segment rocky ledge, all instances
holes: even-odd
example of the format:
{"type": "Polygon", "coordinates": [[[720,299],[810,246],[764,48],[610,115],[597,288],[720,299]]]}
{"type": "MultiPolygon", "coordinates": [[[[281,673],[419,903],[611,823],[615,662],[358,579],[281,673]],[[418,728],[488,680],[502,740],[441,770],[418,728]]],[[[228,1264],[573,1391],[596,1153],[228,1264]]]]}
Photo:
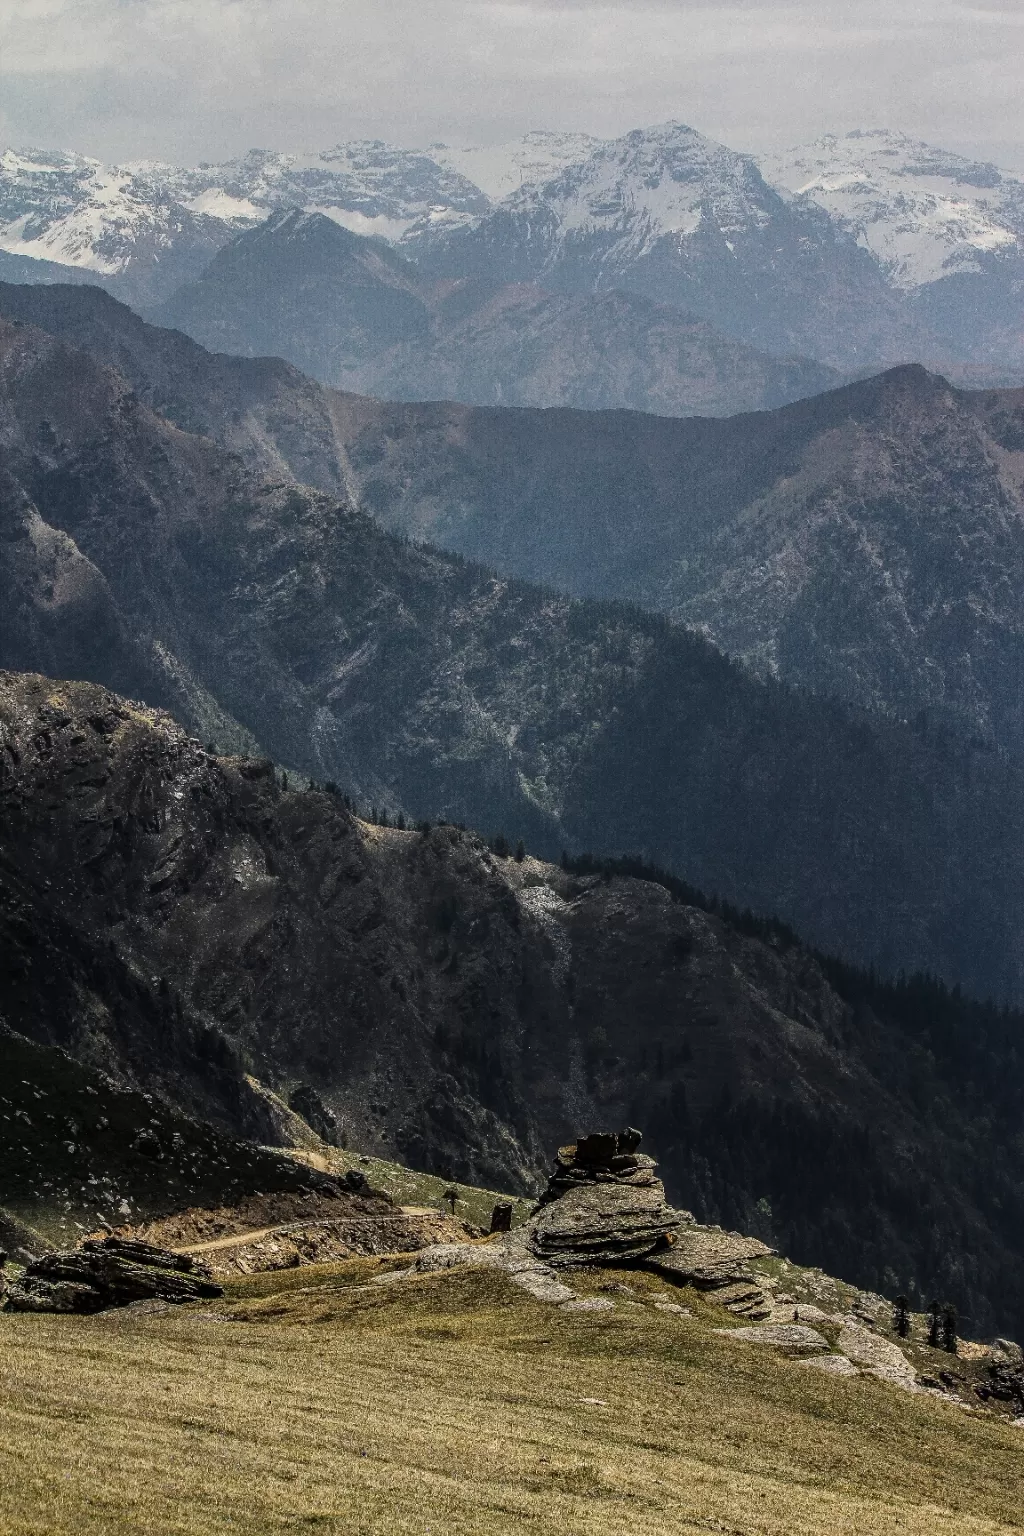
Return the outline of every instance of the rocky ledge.
{"type": "Polygon", "coordinates": [[[775,1251],[759,1240],[716,1228],[694,1226],[682,1227],[676,1232],[674,1244],[666,1251],[652,1253],[645,1262],[645,1266],[677,1284],[693,1286],[700,1291],[714,1293],[714,1299],[733,1313],[753,1321],[760,1321],[771,1316],[772,1303],[760,1279],[749,1266],[749,1260],[769,1256],[775,1251]]]}
{"type": "Polygon", "coordinates": [[[142,1242],[111,1237],[87,1241],[75,1250],[50,1252],[29,1264],[20,1278],[9,1287],[5,1301],[9,1310],[27,1312],[94,1313],[150,1299],[179,1303],[223,1295],[222,1288],[211,1280],[208,1269],[191,1257],[142,1242]]]}

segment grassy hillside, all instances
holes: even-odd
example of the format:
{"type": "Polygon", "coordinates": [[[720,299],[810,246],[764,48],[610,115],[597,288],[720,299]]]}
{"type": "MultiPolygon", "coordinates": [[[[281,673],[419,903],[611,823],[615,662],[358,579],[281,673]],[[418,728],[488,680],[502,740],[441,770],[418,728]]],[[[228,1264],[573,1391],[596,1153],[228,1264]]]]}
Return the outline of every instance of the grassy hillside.
{"type": "Polygon", "coordinates": [[[800,1363],[714,1335],[714,1311],[690,1318],[658,1313],[642,1299],[603,1313],[567,1314],[528,1299],[494,1271],[425,1276],[393,1286],[366,1285],[380,1266],[366,1262],[239,1283],[227,1302],[155,1316],[112,1314],[90,1319],[0,1316],[4,1385],[0,1413],[6,1472],[0,1488],[0,1529],[10,1536],[140,1536],[263,1536],[310,1530],[353,1536],[399,1533],[501,1536],[521,1526],[542,1536],[662,1536],[714,1532],[743,1536],[988,1536],[1020,1530],[1019,1473],[1023,1431],[866,1379],[830,1379],[800,1363]]]}

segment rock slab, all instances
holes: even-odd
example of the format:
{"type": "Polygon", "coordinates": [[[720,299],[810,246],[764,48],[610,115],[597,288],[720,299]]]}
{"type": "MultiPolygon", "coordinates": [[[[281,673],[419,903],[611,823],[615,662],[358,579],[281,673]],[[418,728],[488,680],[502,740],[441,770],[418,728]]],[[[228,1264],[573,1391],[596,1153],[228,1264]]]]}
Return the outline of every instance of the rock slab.
{"type": "Polygon", "coordinates": [[[87,1242],[75,1250],[49,1252],[29,1265],[20,1279],[9,1287],[6,1306],[13,1311],[88,1314],[152,1299],[178,1303],[223,1295],[223,1289],[209,1278],[208,1271],[192,1257],[140,1242],[113,1237],[87,1242]]]}
{"type": "Polygon", "coordinates": [[[824,1336],[812,1328],[799,1325],[768,1324],[732,1329],[715,1329],[716,1333],[743,1343],[761,1345],[790,1350],[828,1352],[831,1348],[824,1336]]]}

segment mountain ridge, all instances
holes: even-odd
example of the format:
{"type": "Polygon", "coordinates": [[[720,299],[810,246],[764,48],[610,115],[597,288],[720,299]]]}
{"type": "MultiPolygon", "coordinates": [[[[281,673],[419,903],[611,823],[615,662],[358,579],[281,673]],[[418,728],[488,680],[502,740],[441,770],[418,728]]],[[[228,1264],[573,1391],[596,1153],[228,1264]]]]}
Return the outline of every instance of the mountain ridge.
{"type": "MultiPolygon", "coordinates": [[[[625,605],[583,604],[390,536],[346,502],[284,479],[264,480],[210,439],[186,434],[150,413],[119,376],[42,332],[4,322],[2,428],[7,449],[0,568],[9,624],[0,633],[6,665],[93,678],[171,710],[228,751],[263,751],[318,780],[333,779],[365,804],[501,830],[550,855],[561,849],[641,853],[741,905],[778,913],[825,949],[894,969],[930,969],[985,995],[1016,996],[1023,988],[1014,936],[1024,889],[1009,850],[1024,807],[1024,776],[1012,757],[949,735],[912,729],[777,685],[754,682],[700,637],[625,605]]],[[[330,409],[380,421],[376,403],[337,396],[330,409]]],[[[189,367],[203,363],[186,342],[189,367]]]]}
{"type": "Polygon", "coordinates": [[[837,971],[835,989],[814,957],[769,924],[757,935],[653,882],[610,869],[575,872],[493,851],[477,836],[446,825],[406,832],[356,821],[337,793],[285,786],[269,760],[214,757],[167,716],[94,685],[0,672],[0,956],[9,1024],[44,1047],[57,1048],[180,1111],[203,1104],[227,1133],[253,1134],[254,1079],[281,1097],[309,1082],[358,1147],[426,1170],[521,1190],[534,1188],[549,1151],[579,1124],[643,1119],[674,1194],[709,1220],[750,1227],[771,1220],[792,1258],[827,1262],[858,1283],[953,1295],[981,1326],[1010,1326],[1019,1314],[1019,1144],[975,1138],[978,1117],[1013,1126],[1023,1091],[1010,1016],[967,1006],[934,986],[915,996],[837,971]]]}
{"type": "Polygon", "coordinates": [[[637,414],[471,408],[452,404],[388,405],[319,388],[281,363],[212,357],[174,332],[157,330],[86,290],[0,289],[0,311],[48,327],[125,373],[144,401],[186,429],[212,436],[262,470],[347,495],[400,535],[438,543],[511,576],[547,583],[577,596],[631,601],[696,627],[752,669],[888,714],[1020,751],[1015,659],[1024,620],[1017,599],[1024,476],[1024,397],[1014,391],[959,391],[914,364],[776,410],[724,420],[665,420],[637,414]]]}

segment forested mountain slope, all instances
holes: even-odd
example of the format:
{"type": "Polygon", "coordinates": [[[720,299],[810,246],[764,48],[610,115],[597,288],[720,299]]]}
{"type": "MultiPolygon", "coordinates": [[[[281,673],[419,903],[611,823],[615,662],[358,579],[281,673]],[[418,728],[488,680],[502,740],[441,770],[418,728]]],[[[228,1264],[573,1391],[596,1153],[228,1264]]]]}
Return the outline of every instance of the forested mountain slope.
{"type": "Polygon", "coordinates": [[[312,1085],[356,1146],[460,1179],[525,1190],[534,1187],[551,1151],[582,1123],[642,1124],[675,1199],[710,1220],[762,1231],[795,1258],[823,1264],[859,1283],[953,1298],[978,1331],[1019,1327],[1022,1219],[1020,1018],[966,1004],[935,987],[891,989],[817,959],[781,929],[715,914],[684,889],[650,881],[499,856],[477,837],[450,826],[404,831],[358,822],[335,793],[285,787],[270,761],[215,758],[166,716],[91,685],[0,673],[0,972],[7,1025],[158,1098],[161,1136],[170,1106],[262,1140],[275,1134],[255,1081],[286,1099],[298,1084],[312,1085]]]}
{"type": "Polygon", "coordinates": [[[396,540],[341,500],[285,482],[260,479],[210,440],[182,432],[143,406],[120,377],[42,332],[6,322],[0,331],[0,430],[3,442],[0,660],[12,667],[94,679],[175,711],[206,739],[250,750],[258,743],[278,761],[343,786],[361,801],[525,836],[538,851],[640,852],[735,901],[783,915],[817,943],[890,970],[929,968],[982,994],[1019,995],[1024,989],[1018,943],[1024,882],[1016,852],[1024,826],[1024,772],[990,749],[908,729],[749,678],[698,637],[633,609],[576,602],[396,540]]]}
{"type": "Polygon", "coordinates": [[[672,422],[625,414],[459,412],[450,407],[371,407],[339,401],[336,418],[363,505],[387,526],[435,541],[515,575],[550,583],[578,595],[625,598],[697,627],[756,671],[910,718],[920,714],[1020,752],[1024,743],[1019,681],[1024,660],[1024,391],[961,392],[920,368],[899,369],[770,413],[724,420],[672,422]]]}

